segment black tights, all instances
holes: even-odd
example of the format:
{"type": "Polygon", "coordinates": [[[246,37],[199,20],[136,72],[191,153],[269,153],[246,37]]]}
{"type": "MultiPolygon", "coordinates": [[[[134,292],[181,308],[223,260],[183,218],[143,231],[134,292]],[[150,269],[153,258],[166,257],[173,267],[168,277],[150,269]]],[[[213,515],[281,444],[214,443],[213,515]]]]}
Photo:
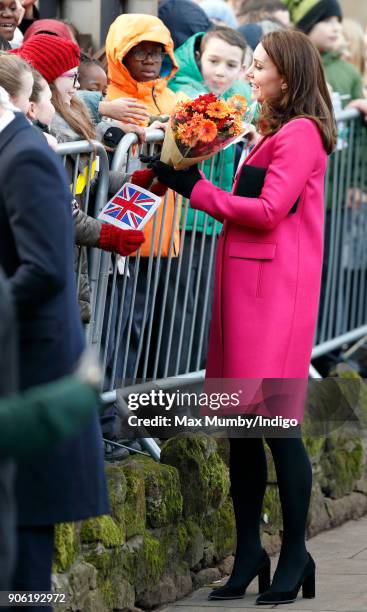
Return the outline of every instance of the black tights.
{"type": "MultiPolygon", "coordinates": [[[[276,590],[288,590],[294,587],[307,560],[307,554],[305,544],[305,532],[312,485],[312,468],[301,437],[294,438],[265,438],[272,454],[275,466],[283,517],[283,537],[279,561],[272,584],[276,590]]],[[[260,523],[263,500],[267,482],[267,465],[263,439],[259,438],[230,439],[230,469],[231,491],[236,521],[237,545],[234,567],[228,583],[232,586],[241,585],[262,556],[262,549],[260,535],[260,523]]]]}

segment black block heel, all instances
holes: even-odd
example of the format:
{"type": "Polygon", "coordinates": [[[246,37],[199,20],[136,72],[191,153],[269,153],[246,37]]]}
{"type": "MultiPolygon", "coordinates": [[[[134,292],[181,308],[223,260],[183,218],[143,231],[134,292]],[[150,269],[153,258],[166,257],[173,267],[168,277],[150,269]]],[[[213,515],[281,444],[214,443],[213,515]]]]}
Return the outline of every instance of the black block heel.
{"type": "Polygon", "coordinates": [[[271,564],[269,556],[265,561],[264,565],[263,566],[260,570],[258,574],[258,589],[259,595],[270,588],[271,578],[271,564]]]}
{"type": "Polygon", "coordinates": [[[302,586],[302,594],[303,598],[308,598],[310,599],[315,597],[315,564],[311,556],[308,553],[308,560],[305,565],[299,580],[292,590],[286,591],[276,591],[271,588],[259,595],[259,596],[256,600],[256,605],[270,605],[290,603],[294,602],[297,598],[298,593],[302,586]]]}
{"type": "Polygon", "coordinates": [[[222,587],[217,588],[210,592],[208,599],[213,600],[224,600],[239,599],[244,597],[248,586],[257,575],[258,577],[259,592],[266,590],[270,587],[270,574],[271,564],[270,559],[265,550],[263,550],[263,554],[260,563],[254,571],[252,575],[248,576],[247,580],[243,583],[232,587],[229,580],[227,584],[222,587]]]}
{"type": "Polygon", "coordinates": [[[315,598],[315,570],[313,567],[313,570],[309,575],[305,577],[302,587],[302,594],[303,598],[305,598],[310,599],[315,598]]]}

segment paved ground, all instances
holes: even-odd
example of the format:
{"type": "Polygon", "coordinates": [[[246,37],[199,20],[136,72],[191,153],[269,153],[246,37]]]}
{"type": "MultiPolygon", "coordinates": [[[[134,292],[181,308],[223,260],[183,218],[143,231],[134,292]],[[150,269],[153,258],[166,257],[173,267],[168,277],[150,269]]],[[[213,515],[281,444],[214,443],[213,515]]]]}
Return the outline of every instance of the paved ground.
{"type": "MultiPolygon", "coordinates": [[[[302,612],[367,612],[367,517],[357,521],[351,521],[339,528],[322,533],[308,541],[308,548],[315,560],[317,568],[316,581],[316,598],[312,600],[302,599],[300,594],[296,603],[280,606],[255,606],[257,580],[251,584],[245,598],[241,600],[218,602],[206,600],[211,587],[202,588],[183,600],[164,608],[161,612],[222,612],[226,610],[230,612],[256,610],[260,612],[271,609],[302,612]]],[[[272,566],[273,570],[277,561],[273,557],[272,566]]]]}

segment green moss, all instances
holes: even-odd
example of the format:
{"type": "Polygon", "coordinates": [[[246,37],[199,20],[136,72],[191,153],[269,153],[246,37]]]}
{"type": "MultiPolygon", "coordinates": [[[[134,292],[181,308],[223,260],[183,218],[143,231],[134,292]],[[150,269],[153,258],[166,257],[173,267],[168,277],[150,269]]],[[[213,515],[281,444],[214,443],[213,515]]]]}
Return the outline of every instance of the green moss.
{"type": "Polygon", "coordinates": [[[111,514],[114,519],[124,530],[126,529],[125,506],[127,491],[127,484],[124,472],[119,462],[114,464],[107,464],[105,468],[106,475],[108,486],[110,506],[111,508],[111,514]]]}
{"type": "Polygon", "coordinates": [[[325,495],[336,499],[344,496],[352,492],[357,481],[362,477],[365,462],[364,449],[362,441],[359,437],[349,437],[335,434],[326,440],[325,453],[321,459],[322,474],[321,485],[323,491],[325,495]]]}
{"type": "Polygon", "coordinates": [[[55,530],[54,554],[53,565],[53,571],[54,573],[65,571],[74,563],[78,549],[78,542],[75,525],[74,523],[64,523],[56,525],[55,530]]]}
{"type": "Polygon", "coordinates": [[[218,510],[202,518],[202,529],[206,540],[208,540],[214,544],[215,554],[216,560],[219,560],[231,553],[235,550],[235,520],[232,503],[229,498],[224,505],[218,510]]]}
{"type": "Polygon", "coordinates": [[[126,480],[126,493],[124,513],[125,514],[126,536],[127,539],[136,535],[143,534],[145,530],[146,518],[145,485],[144,473],[138,468],[142,466],[138,459],[130,459],[122,463],[121,469],[126,480]]]}
{"type": "Polygon", "coordinates": [[[158,463],[150,459],[141,457],[137,463],[144,476],[145,486],[146,514],[147,524],[150,527],[155,528],[170,524],[175,523],[181,518],[182,513],[183,501],[181,492],[179,475],[176,469],[171,466],[158,463]]]}
{"type": "Polygon", "coordinates": [[[146,531],[143,536],[137,536],[128,542],[122,549],[121,562],[121,569],[124,575],[137,590],[142,590],[147,586],[151,586],[155,584],[159,581],[163,574],[166,566],[166,548],[162,542],[153,536],[150,532],[146,531]]]}
{"type": "Polygon", "coordinates": [[[108,548],[122,545],[125,541],[124,532],[114,520],[111,516],[105,516],[89,519],[83,522],[81,529],[81,541],[84,543],[97,542],[101,542],[104,546],[108,548]]]}
{"type": "Polygon", "coordinates": [[[166,442],[162,447],[161,462],[174,466],[179,473],[183,498],[183,513],[185,517],[205,514],[212,509],[218,509],[228,496],[229,488],[229,481],[228,470],[218,454],[215,440],[202,434],[182,434],[166,442]]]}
{"type": "Polygon", "coordinates": [[[179,551],[182,555],[185,553],[188,543],[189,539],[189,535],[184,523],[180,522],[177,526],[177,539],[178,543],[179,551]]]}

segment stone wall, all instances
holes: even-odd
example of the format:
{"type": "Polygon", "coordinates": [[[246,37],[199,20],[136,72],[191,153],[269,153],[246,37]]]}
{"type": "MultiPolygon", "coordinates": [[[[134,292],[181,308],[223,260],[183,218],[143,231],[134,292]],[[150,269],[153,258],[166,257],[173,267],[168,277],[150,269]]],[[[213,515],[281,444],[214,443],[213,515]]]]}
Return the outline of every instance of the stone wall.
{"type": "MultiPolygon", "coordinates": [[[[228,441],[199,434],[189,434],[168,440],[163,446],[161,464],[142,456],[107,466],[112,512],[111,516],[58,527],[54,563],[54,588],[67,594],[68,605],[60,607],[61,611],[106,612],[112,610],[150,609],[174,601],[230,572],[235,544],[233,511],[229,496],[228,461],[228,441]]],[[[308,536],[341,524],[347,520],[360,517],[367,512],[367,484],[365,443],[361,435],[356,433],[346,435],[345,427],[336,427],[326,436],[307,435],[307,425],[304,439],[311,457],[314,476],[312,499],[308,525],[308,536]]],[[[274,468],[269,454],[269,482],[264,503],[262,525],[264,545],[271,554],[280,548],[281,516],[274,468]]],[[[325,401],[331,400],[327,392],[325,401]]]]}

